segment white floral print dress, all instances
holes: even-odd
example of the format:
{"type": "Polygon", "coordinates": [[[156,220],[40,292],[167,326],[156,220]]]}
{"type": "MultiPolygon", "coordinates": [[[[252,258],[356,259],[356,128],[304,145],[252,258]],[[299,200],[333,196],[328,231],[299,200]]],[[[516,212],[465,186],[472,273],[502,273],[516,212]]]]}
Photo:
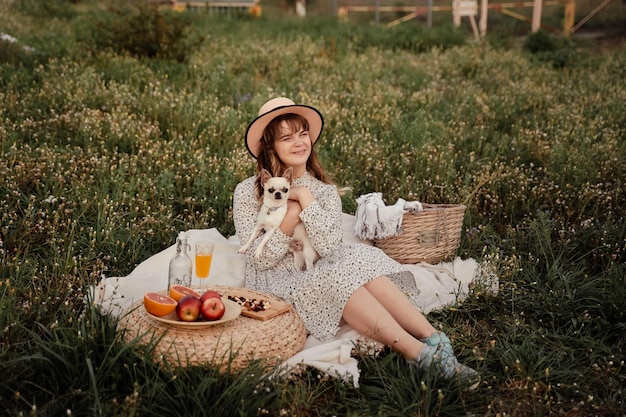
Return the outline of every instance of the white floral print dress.
{"type": "MultiPolygon", "coordinates": [[[[278,230],[266,245],[261,258],[256,259],[253,255],[262,236],[258,237],[246,254],[246,287],[275,295],[291,303],[302,318],[309,333],[323,341],[332,339],[338,330],[345,304],[355,290],[375,278],[386,275],[416,304],[419,293],[412,274],[378,248],[363,244],[343,244],[342,205],[336,186],[323,183],[307,173],[293,181],[293,186],[304,186],[310,190],[316,200],[301,212],[300,217],[315,248],[320,256],[313,269],[306,271],[297,270],[293,261],[293,256],[288,249],[292,238],[278,230]]],[[[246,242],[254,230],[261,203],[256,197],[253,176],[237,184],[233,198],[233,214],[237,237],[242,242],[246,242]]]]}

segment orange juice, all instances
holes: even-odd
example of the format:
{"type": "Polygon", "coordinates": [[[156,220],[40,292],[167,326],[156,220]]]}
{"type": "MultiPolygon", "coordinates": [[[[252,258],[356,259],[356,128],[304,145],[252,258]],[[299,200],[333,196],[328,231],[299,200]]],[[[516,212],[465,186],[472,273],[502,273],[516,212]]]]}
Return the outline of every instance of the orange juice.
{"type": "Polygon", "coordinates": [[[206,278],[209,276],[212,259],[213,254],[196,254],[195,258],[196,268],[196,276],[199,278],[206,278]]]}

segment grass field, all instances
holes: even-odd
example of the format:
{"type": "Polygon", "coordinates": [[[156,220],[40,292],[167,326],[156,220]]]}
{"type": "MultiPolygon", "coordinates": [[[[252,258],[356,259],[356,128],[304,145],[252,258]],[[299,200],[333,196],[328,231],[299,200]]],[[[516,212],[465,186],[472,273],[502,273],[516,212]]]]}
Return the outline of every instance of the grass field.
{"type": "Polygon", "coordinates": [[[445,25],[429,30],[416,23],[389,28],[338,22],[321,16],[298,20],[287,17],[209,16],[203,13],[171,13],[114,2],[108,8],[95,1],[0,1],[0,30],[18,41],[0,40],[0,297],[0,415],[195,416],[547,416],[626,416],[626,217],[626,50],[621,41],[599,49],[597,41],[570,40],[542,32],[523,39],[492,35],[480,43],[471,42],[471,33],[445,25]],[[211,367],[179,368],[152,362],[150,348],[122,342],[112,321],[86,300],[89,286],[105,276],[125,276],[139,263],[173,243],[178,230],[215,227],[227,237],[233,233],[231,202],[234,186],[255,171],[242,143],[245,128],[263,102],[278,94],[320,108],[328,122],[317,150],[337,183],[354,189],[343,198],[345,212],[354,213],[358,195],[379,190],[390,203],[399,198],[468,205],[459,255],[474,258],[497,271],[501,286],[497,295],[477,286],[464,303],[429,314],[429,319],[453,338],[456,355],[483,374],[480,388],[470,395],[451,383],[409,368],[392,352],[362,358],[359,390],[311,371],[289,380],[264,380],[259,363],[235,374],[221,374],[211,367]]]}

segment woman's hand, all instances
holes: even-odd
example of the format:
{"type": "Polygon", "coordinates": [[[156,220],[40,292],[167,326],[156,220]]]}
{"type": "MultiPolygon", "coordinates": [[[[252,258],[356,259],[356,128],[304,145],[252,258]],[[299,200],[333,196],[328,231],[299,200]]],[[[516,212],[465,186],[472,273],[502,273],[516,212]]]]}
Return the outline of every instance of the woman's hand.
{"type": "Polygon", "coordinates": [[[302,208],[299,202],[290,199],[287,203],[287,213],[281,224],[280,229],[288,236],[292,235],[296,225],[300,222],[299,214],[302,212],[302,208]]]}
{"type": "Polygon", "coordinates": [[[288,210],[286,215],[281,224],[280,229],[288,236],[292,236],[294,230],[296,225],[301,222],[299,216],[303,209],[307,207],[310,203],[314,201],[314,197],[308,188],[301,186],[291,187],[289,194],[289,199],[287,203],[288,210]]]}
{"type": "Polygon", "coordinates": [[[314,201],[314,197],[308,188],[301,186],[295,186],[290,189],[289,196],[289,200],[297,201],[301,209],[302,210],[307,207],[310,203],[314,201]]]}

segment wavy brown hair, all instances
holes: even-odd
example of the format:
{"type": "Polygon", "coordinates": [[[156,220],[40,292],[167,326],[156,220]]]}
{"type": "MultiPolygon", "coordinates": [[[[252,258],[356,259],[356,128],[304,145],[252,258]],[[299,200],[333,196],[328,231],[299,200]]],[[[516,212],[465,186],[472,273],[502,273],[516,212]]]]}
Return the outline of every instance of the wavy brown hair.
{"type": "MultiPolygon", "coordinates": [[[[260,171],[264,168],[274,176],[282,175],[287,168],[278,156],[275,150],[274,143],[283,133],[281,128],[281,124],[284,120],[292,133],[302,130],[309,131],[309,125],[307,119],[297,114],[289,113],[275,118],[268,124],[263,133],[260,144],[259,153],[257,159],[257,176],[255,186],[258,198],[261,198],[263,194],[260,171]]],[[[307,170],[315,177],[321,181],[329,184],[333,184],[325,170],[321,164],[313,146],[311,146],[311,153],[307,162],[307,170]]]]}

